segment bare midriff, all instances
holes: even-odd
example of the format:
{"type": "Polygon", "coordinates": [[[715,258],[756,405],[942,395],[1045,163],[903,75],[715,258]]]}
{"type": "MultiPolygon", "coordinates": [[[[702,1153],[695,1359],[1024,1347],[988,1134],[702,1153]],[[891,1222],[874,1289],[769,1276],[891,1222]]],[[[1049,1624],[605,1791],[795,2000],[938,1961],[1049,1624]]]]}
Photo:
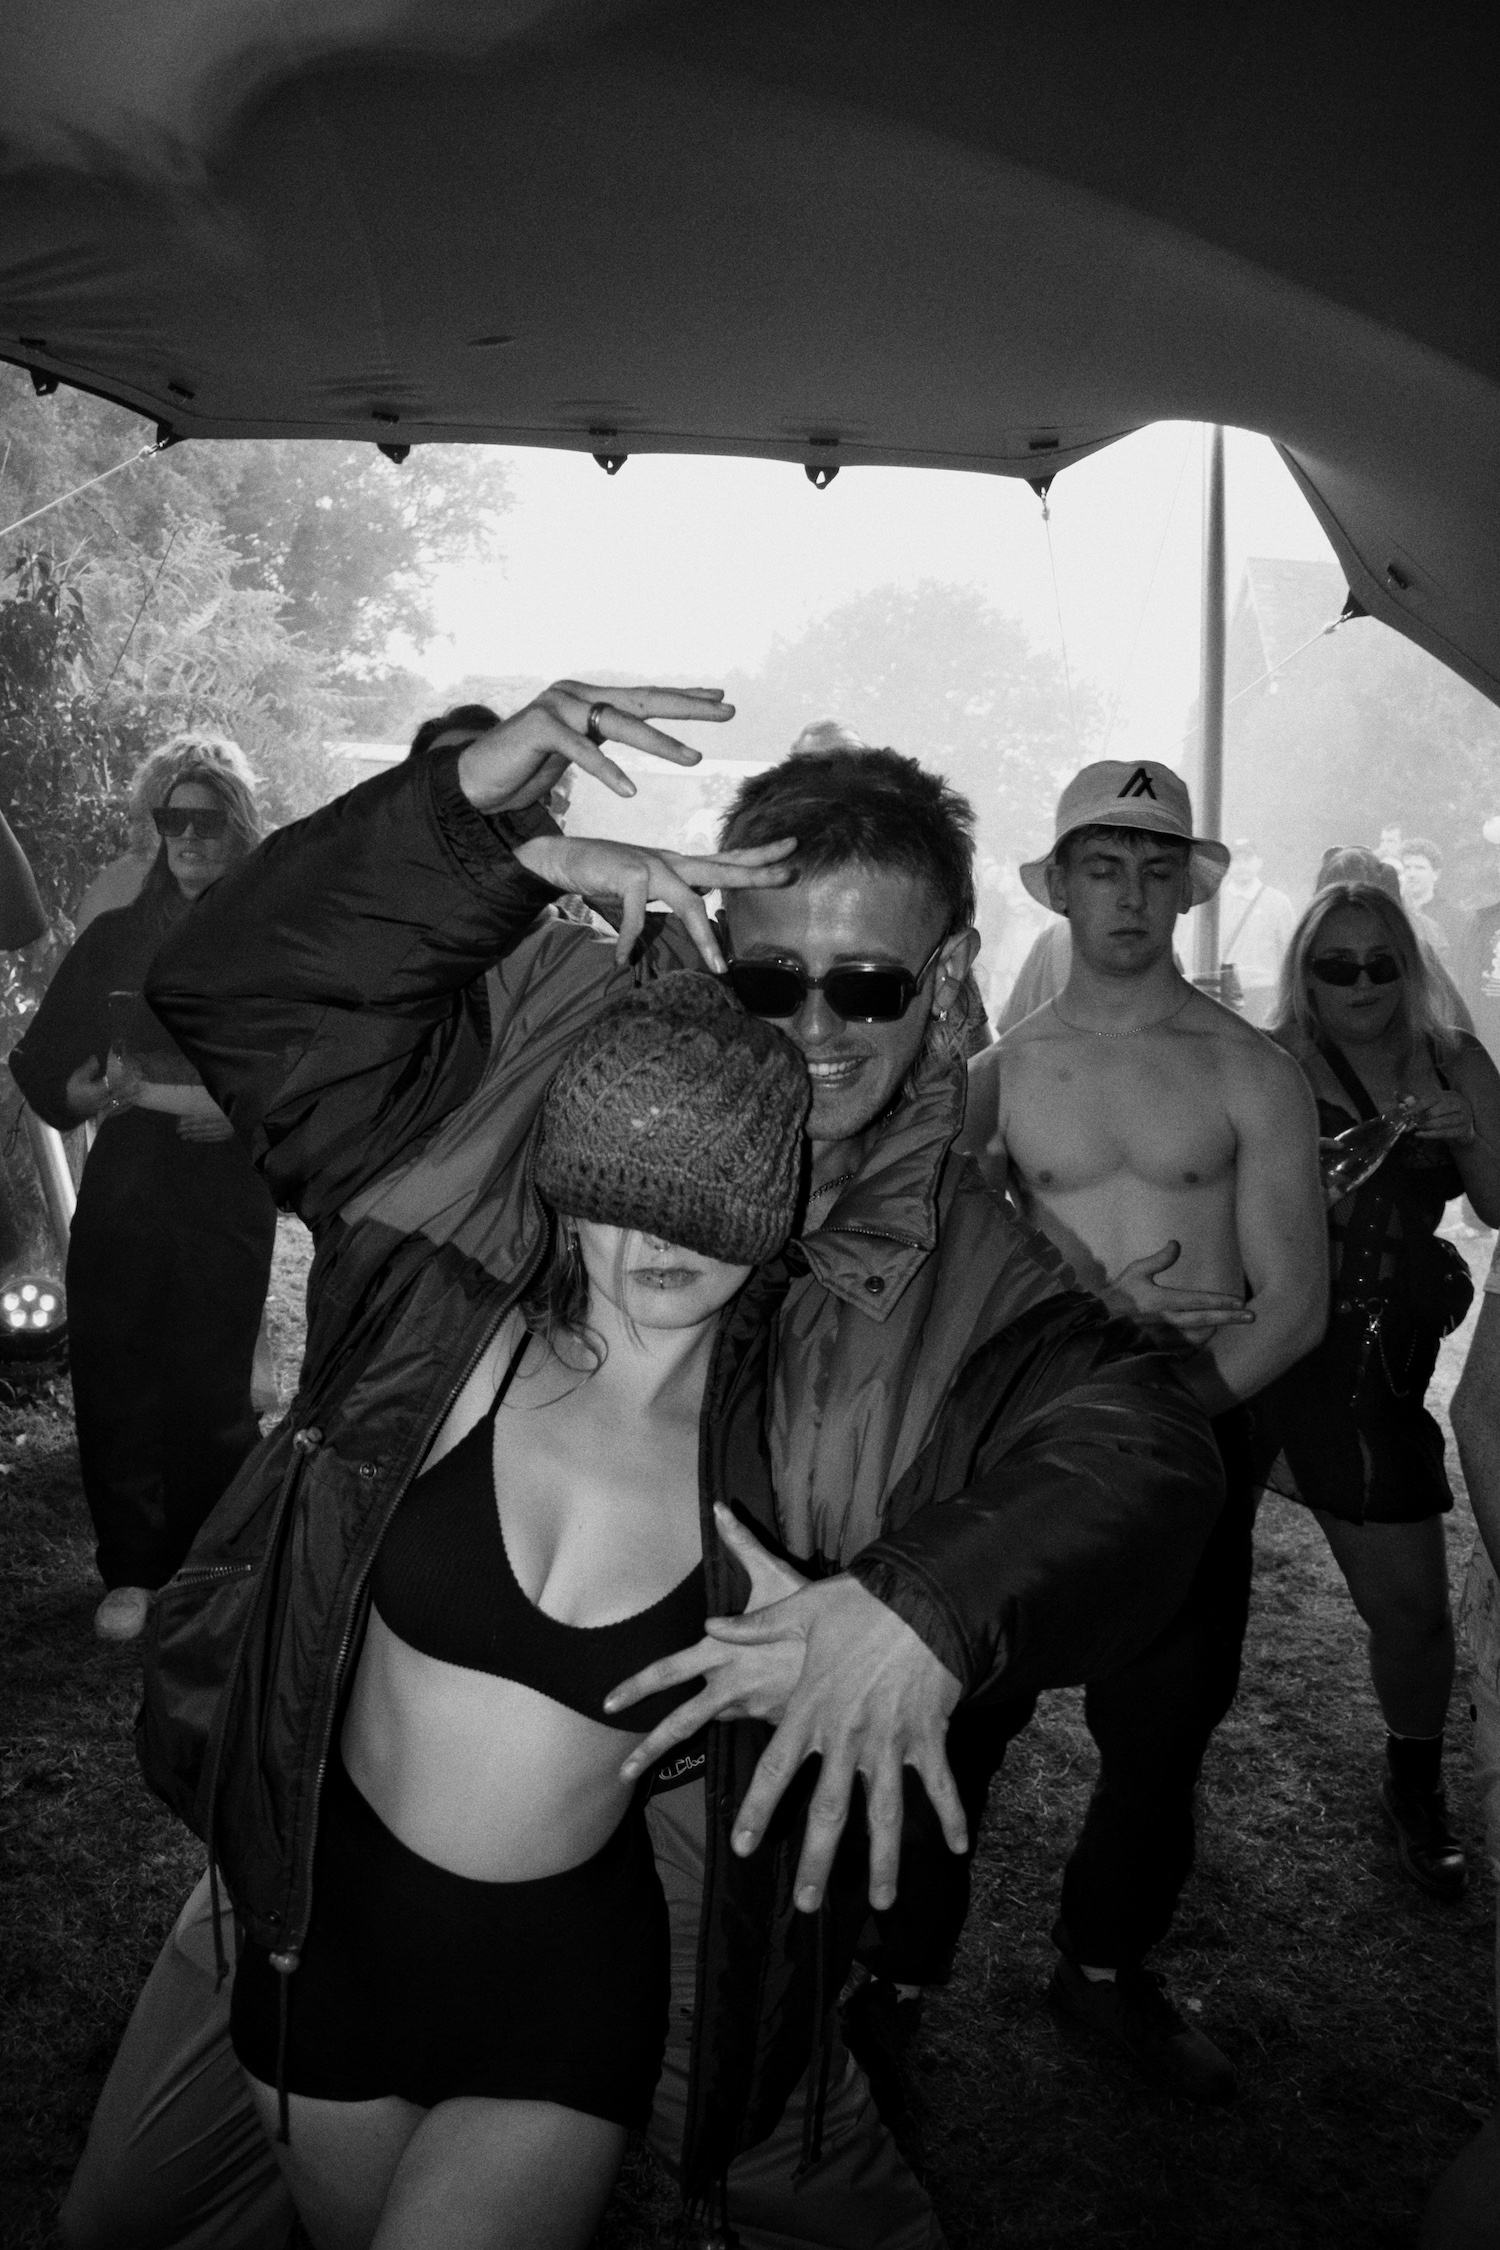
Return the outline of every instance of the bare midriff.
{"type": "Polygon", "coordinates": [[[409,1646],[372,1613],[342,1737],[343,1755],[351,1778],[387,1828],[415,1853],[452,1872],[481,1881],[525,1881],[577,1866],[599,1852],[625,1814],[632,1791],[619,1781],[619,1768],[641,1736],[591,1720],[527,1686],[441,1661],[409,1646]]]}
{"type": "MultiPolygon", "coordinates": [[[[481,1881],[528,1881],[580,1865],[600,1850],[623,1818],[632,1797],[618,1770],[645,1733],[599,1722],[520,1682],[443,1661],[405,1642],[372,1610],[341,1739],[346,1770],[386,1827],[415,1853],[452,1872],[481,1881]]],[[[566,1419],[533,1410],[503,1411],[494,1436],[494,1463],[515,1512],[501,1524],[509,1561],[526,1596],[562,1624],[586,1627],[612,1623],[660,1600],[699,1559],[696,1420],[647,1440],[609,1426],[585,1385],[566,1419]]],[[[430,1468],[463,1439],[489,1405],[517,1338],[508,1328],[455,1403],[423,1467],[430,1468]]]]}

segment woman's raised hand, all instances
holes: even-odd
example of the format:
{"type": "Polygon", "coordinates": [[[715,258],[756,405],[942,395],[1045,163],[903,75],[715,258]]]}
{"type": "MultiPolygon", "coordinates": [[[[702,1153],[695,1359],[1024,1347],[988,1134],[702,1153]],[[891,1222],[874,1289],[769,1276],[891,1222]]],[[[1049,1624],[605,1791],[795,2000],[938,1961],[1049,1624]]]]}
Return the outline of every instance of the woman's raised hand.
{"type": "MultiPolygon", "coordinates": [[[[571,764],[591,774],[618,795],[634,796],[636,787],[590,736],[592,732],[686,766],[698,763],[701,755],[648,723],[652,719],[723,722],[734,715],[718,689],[615,688],[565,680],[554,684],[523,710],[476,738],[460,755],[457,775],[468,800],[485,813],[517,810],[541,801],[571,764]]],[[[561,892],[620,902],[616,961],[624,967],[641,934],[649,904],[656,900],[682,919],[709,971],[722,975],[725,963],[701,895],[709,891],[780,886],[789,878],[785,861],[795,849],[795,838],[718,854],[688,855],[583,837],[541,836],[517,846],[515,857],[532,872],[561,892]]]]}
{"type": "Polygon", "coordinates": [[[458,766],[459,783],[475,808],[487,814],[521,809],[544,799],[570,763],[591,774],[621,797],[636,795],[635,785],[589,733],[590,714],[597,713],[594,734],[645,751],[678,765],[697,765],[702,755],[647,722],[655,718],[722,723],[735,715],[720,689],[623,688],[566,680],[553,683],[529,705],[476,738],[461,754],[458,766]]]}
{"type": "Polygon", "coordinates": [[[635,845],[581,837],[543,836],[515,846],[516,861],[560,891],[620,903],[615,959],[623,968],[641,934],[650,902],[658,901],[683,921],[709,971],[722,975],[726,964],[702,896],[703,892],[781,886],[791,873],[785,862],[796,848],[795,839],[783,839],[766,846],[740,848],[715,855],[687,855],[635,845]]]}

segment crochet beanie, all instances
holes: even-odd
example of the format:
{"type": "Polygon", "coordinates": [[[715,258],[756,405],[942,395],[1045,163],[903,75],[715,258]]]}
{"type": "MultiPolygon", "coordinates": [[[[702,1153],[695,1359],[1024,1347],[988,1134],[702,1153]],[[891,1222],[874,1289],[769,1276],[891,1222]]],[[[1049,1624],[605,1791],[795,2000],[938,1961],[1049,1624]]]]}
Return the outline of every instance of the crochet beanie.
{"type": "Polygon", "coordinates": [[[803,1058],[780,1030],[743,1012],[719,985],[704,975],[678,971],[630,994],[588,1027],[553,1080],[543,1105],[534,1173],[537,1190],[559,1212],[653,1235],[728,1263],[753,1265],[775,1254],[791,1233],[800,1192],[803,1130],[811,1099],[803,1058]]]}

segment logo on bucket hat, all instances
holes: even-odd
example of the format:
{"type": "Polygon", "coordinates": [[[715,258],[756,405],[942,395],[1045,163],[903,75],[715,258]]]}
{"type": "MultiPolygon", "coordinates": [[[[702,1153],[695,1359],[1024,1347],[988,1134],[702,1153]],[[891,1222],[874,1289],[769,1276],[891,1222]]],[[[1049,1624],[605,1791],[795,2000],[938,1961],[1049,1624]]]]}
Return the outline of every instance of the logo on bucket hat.
{"type": "Polygon", "coordinates": [[[1104,760],[1084,768],[1066,785],[1057,804],[1053,847],[1046,857],[1023,864],[1019,870],[1026,890],[1041,904],[1051,906],[1046,876],[1065,838],[1085,827],[1101,827],[1144,831],[1178,838],[1188,843],[1192,906],[1202,904],[1216,893],[1232,856],[1226,844],[1194,835],[1191,799],[1187,786],[1173,769],[1156,761],[1129,762],[1104,760]]]}

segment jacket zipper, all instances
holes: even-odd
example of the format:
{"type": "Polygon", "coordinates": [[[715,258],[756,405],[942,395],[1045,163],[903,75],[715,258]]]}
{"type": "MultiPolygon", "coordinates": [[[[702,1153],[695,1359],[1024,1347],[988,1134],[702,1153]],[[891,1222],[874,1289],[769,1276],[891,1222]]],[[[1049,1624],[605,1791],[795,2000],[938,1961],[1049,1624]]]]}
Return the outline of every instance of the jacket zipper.
{"type": "MultiPolygon", "coordinates": [[[[702,2102],[703,2026],[707,2020],[706,1994],[709,1946],[709,1904],[718,1880],[719,1840],[718,1804],[723,1787],[720,1727],[710,1722],[705,1737],[704,1804],[704,1859],[696,1953],[693,2032],[690,2042],[682,2160],[692,2143],[702,2102]]],[[[715,1408],[723,1408],[713,1383],[721,1354],[729,1350],[727,1332],[721,1329],[705,1390],[700,1439],[700,1506],[704,1521],[705,1552],[721,1563],[722,1547],[713,1518],[714,1484],[708,1432],[715,1408]]],[[[706,1583],[706,1590],[711,1598],[715,1590],[706,1583]]],[[[722,1584],[717,1590],[721,1596],[728,1591],[722,1584]]]]}
{"type": "MultiPolygon", "coordinates": [[[[414,1458],[419,1466],[461,1391],[469,1381],[502,1324],[519,1299],[520,1290],[496,1314],[426,1426],[414,1458]]],[[[377,1540],[368,1561],[356,1579],[335,1662],[333,1677],[335,1701],[352,1640],[362,1592],[379,1545],[377,1540]]],[[[312,1802],[312,1819],[314,1836],[331,1744],[331,1732],[322,1749],[314,1775],[312,1802]]],[[[288,1961],[287,1975],[294,1971],[300,1959],[300,1947],[276,1957],[288,1961]]],[[[405,1492],[406,1487],[386,1503],[386,1523],[405,1492]]]]}
{"type": "Polygon", "coordinates": [[[213,1566],[205,1565],[181,1568],[175,1575],[175,1583],[201,1583],[217,1579],[249,1575],[257,1566],[249,1560],[243,1562],[213,1566]]]}

